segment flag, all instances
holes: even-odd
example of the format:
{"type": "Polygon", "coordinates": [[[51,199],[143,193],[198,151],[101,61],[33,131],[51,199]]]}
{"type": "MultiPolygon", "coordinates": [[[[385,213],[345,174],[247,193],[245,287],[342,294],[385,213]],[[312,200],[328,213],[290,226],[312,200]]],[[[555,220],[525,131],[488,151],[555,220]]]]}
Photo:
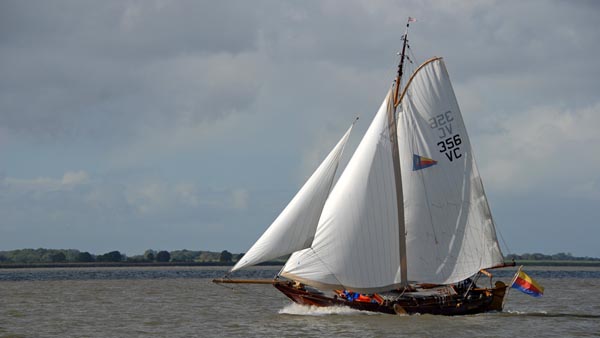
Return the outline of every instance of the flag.
{"type": "Polygon", "coordinates": [[[437,161],[434,160],[430,158],[425,157],[415,154],[413,154],[413,171],[415,171],[427,168],[437,164],[437,161]]]}
{"type": "Polygon", "coordinates": [[[416,22],[418,20],[416,18],[408,17],[408,23],[412,22],[416,22]]]}
{"type": "Polygon", "coordinates": [[[535,297],[539,297],[543,295],[544,288],[541,286],[529,276],[524,272],[519,269],[516,274],[511,285],[511,287],[519,290],[525,293],[535,297]]]}

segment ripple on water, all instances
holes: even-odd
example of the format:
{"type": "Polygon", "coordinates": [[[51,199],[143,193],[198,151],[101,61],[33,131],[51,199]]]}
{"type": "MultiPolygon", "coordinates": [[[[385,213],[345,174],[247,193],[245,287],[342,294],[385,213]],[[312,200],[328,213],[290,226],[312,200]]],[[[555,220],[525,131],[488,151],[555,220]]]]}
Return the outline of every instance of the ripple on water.
{"type": "MultiPolygon", "coordinates": [[[[600,332],[600,298],[596,292],[600,287],[600,269],[586,272],[579,279],[577,271],[535,270],[530,273],[546,290],[542,298],[533,298],[515,291],[509,294],[505,312],[460,317],[420,316],[399,316],[373,313],[344,308],[323,308],[303,306],[291,303],[285,296],[269,285],[243,285],[227,288],[211,284],[211,278],[221,276],[225,268],[147,268],[143,269],[88,269],[84,271],[61,269],[54,271],[32,269],[28,272],[0,271],[4,276],[0,281],[0,337],[149,337],[302,337],[306,336],[381,337],[421,337],[425,336],[480,337],[536,336],[555,337],[594,336],[600,332]]],[[[267,278],[276,274],[276,269],[265,270],[255,269],[242,278],[267,278]]]]}

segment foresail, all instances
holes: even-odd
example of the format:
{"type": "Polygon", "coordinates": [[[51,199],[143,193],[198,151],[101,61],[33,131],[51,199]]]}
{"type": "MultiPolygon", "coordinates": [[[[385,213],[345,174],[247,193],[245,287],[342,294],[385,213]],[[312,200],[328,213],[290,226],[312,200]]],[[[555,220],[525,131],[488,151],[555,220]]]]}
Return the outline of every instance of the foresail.
{"type": "Polygon", "coordinates": [[[352,125],[346,132],[338,143],[304,185],[277,218],[241,259],[230,271],[233,271],[286,255],[310,246],[314,237],[318,221],[327,197],[330,192],[342,152],[351,132],[352,125]]]}
{"type": "Polygon", "coordinates": [[[496,237],[495,227],[464,124],[445,66],[440,57],[420,67],[410,80],[401,104],[398,119],[398,128],[407,243],[408,279],[412,281],[446,284],[457,282],[470,276],[482,269],[502,263],[503,259],[496,237]]]}
{"type": "Polygon", "coordinates": [[[282,276],[324,289],[343,288],[366,292],[385,290],[398,286],[401,280],[400,271],[398,219],[393,163],[387,116],[388,109],[393,109],[389,92],[357,149],[327,200],[320,219],[312,246],[292,255],[282,270],[282,276]]]}

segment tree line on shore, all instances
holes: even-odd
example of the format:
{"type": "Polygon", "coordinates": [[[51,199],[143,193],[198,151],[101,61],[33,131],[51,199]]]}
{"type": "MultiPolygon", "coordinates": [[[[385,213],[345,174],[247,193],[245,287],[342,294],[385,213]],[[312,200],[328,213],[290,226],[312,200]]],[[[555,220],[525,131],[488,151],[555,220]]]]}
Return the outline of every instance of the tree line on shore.
{"type": "MultiPolygon", "coordinates": [[[[102,254],[95,255],[88,252],[84,252],[74,249],[48,249],[41,248],[37,249],[23,249],[7,251],[0,251],[0,264],[28,264],[61,263],[98,263],[109,262],[114,263],[118,262],[131,263],[218,263],[229,264],[237,262],[244,255],[243,253],[233,254],[226,250],[219,252],[206,251],[180,250],[169,251],[148,249],[141,255],[128,256],[120,251],[112,251],[102,254]]],[[[600,258],[586,257],[578,257],[574,256],[570,253],[560,253],[549,255],[538,253],[511,254],[504,256],[507,261],[590,261],[599,262],[600,258]]]]}
{"type": "Polygon", "coordinates": [[[600,258],[588,257],[578,257],[574,256],[570,253],[561,252],[556,254],[551,255],[547,255],[539,253],[525,253],[520,255],[516,254],[509,254],[505,256],[505,260],[526,261],[600,261],[600,258]]]}
{"type": "Polygon", "coordinates": [[[226,250],[219,252],[204,251],[180,250],[169,251],[148,249],[141,255],[128,256],[120,251],[112,251],[102,254],[95,255],[88,252],[84,252],[74,249],[48,249],[40,248],[38,249],[23,249],[7,251],[0,251],[0,264],[28,264],[51,263],[92,263],[96,262],[101,263],[106,262],[145,263],[154,263],[152,262],[165,263],[169,262],[178,263],[222,263],[227,264],[238,261],[244,254],[233,254],[226,250]]]}

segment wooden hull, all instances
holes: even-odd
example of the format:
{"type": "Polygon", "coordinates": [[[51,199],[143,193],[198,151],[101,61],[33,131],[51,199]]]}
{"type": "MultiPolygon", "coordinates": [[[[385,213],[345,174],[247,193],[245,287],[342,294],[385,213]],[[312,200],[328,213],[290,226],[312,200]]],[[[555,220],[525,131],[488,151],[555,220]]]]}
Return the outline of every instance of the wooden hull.
{"type": "Polygon", "coordinates": [[[432,296],[418,297],[404,296],[396,300],[379,303],[373,302],[350,301],[337,297],[330,297],[323,294],[316,293],[294,287],[293,283],[289,282],[274,283],[275,287],[293,301],[299,304],[323,307],[332,306],[345,306],[359,310],[392,314],[414,314],[459,315],[474,314],[492,311],[501,311],[504,296],[507,287],[501,282],[497,282],[495,288],[471,290],[465,295],[432,296]]]}

